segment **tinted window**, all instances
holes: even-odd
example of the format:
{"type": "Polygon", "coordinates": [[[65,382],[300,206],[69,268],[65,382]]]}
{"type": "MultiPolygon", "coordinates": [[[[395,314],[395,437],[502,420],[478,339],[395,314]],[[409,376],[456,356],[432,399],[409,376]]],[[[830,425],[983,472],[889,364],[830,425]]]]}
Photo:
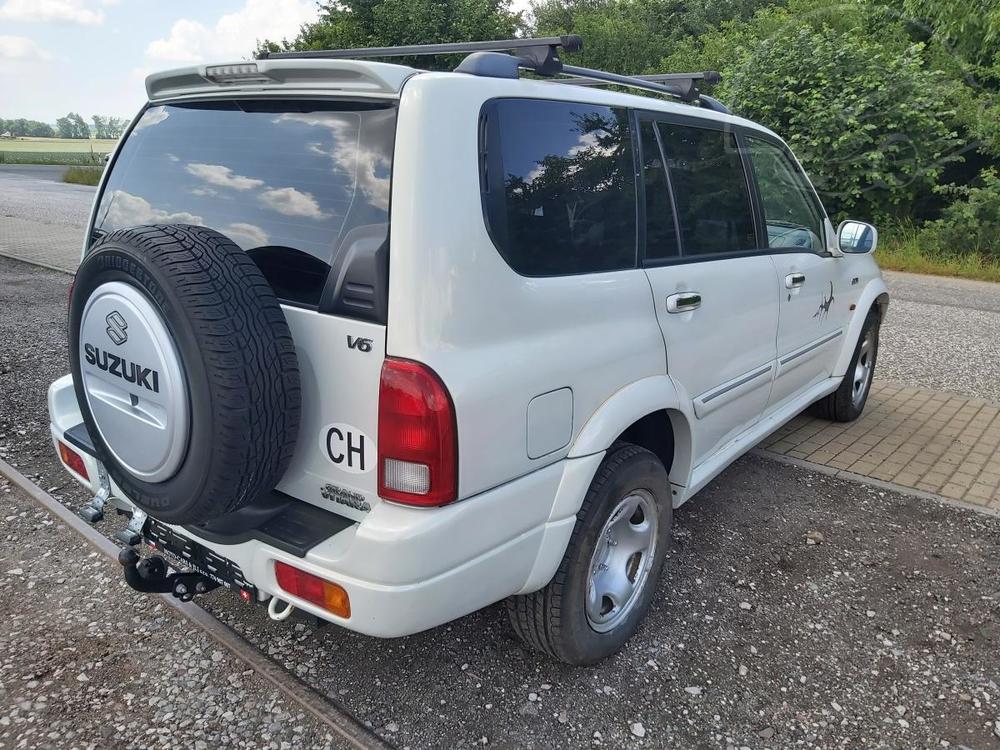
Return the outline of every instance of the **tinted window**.
{"type": "Polygon", "coordinates": [[[815,251],[825,250],[822,215],[805,178],[794,161],[783,149],[771,143],[748,136],[747,141],[755,172],[767,229],[769,248],[799,248],[815,251]]]}
{"type": "Polygon", "coordinates": [[[630,268],[635,266],[635,222],[636,216],[634,170],[628,114],[625,110],[584,104],[533,100],[498,99],[486,113],[485,154],[487,169],[484,190],[491,232],[503,256],[515,271],[525,275],[560,275],[630,268]]]}
{"type": "Polygon", "coordinates": [[[649,121],[641,121],[640,128],[642,159],[642,169],[644,186],[646,213],[645,242],[645,259],[652,260],[673,257],[679,255],[677,234],[673,208],[671,202],[666,172],[653,123],[649,121]]]}
{"type": "Polygon", "coordinates": [[[665,151],[676,202],[684,255],[691,255],[736,252],[754,249],[757,245],[746,176],[734,134],[723,131],[658,123],[665,151]]]}
{"type": "Polygon", "coordinates": [[[281,298],[316,304],[333,260],[350,230],[375,224],[384,239],[387,233],[390,178],[395,109],[313,102],[231,101],[151,107],[145,112],[122,148],[102,197],[94,229],[102,231],[155,223],[183,223],[207,226],[221,232],[253,256],[281,298]]]}

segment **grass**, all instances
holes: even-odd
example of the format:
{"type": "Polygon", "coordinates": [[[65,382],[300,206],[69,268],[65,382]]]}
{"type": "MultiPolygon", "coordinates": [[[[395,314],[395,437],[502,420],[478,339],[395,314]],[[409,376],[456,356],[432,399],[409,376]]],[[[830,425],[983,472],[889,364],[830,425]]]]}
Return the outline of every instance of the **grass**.
{"type": "Polygon", "coordinates": [[[63,182],[68,183],[96,186],[99,182],[104,169],[97,167],[86,167],[70,166],[63,175],[63,182]]]}
{"type": "Polygon", "coordinates": [[[881,234],[875,256],[882,269],[996,282],[1000,282],[1000,261],[986,256],[972,253],[948,255],[929,252],[921,247],[918,231],[907,227],[898,227],[881,234]]]}
{"type": "Polygon", "coordinates": [[[47,164],[70,165],[98,165],[103,164],[104,155],[114,148],[116,140],[40,138],[19,137],[21,138],[0,138],[0,164],[47,164]]]}

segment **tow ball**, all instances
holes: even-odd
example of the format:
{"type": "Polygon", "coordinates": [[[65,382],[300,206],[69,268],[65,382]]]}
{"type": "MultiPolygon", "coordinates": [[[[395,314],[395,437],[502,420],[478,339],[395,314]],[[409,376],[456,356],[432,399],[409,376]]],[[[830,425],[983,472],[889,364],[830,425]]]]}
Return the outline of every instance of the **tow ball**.
{"type": "Polygon", "coordinates": [[[176,572],[168,574],[169,565],[162,556],[156,554],[142,559],[135,549],[129,547],[121,550],[118,556],[118,561],[123,567],[125,580],[131,588],[144,593],[170,593],[175,597],[183,601],[191,601],[194,596],[207,593],[219,587],[218,583],[199,573],[193,572],[176,572]]]}

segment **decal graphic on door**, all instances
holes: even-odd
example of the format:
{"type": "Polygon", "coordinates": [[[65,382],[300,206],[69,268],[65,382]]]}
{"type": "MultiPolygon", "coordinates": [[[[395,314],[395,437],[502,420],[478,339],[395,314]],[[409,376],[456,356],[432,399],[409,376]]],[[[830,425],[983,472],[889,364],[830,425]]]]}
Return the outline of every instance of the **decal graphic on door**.
{"type": "Polygon", "coordinates": [[[321,450],[336,467],[346,472],[356,474],[366,473],[374,468],[376,461],[376,452],[374,442],[359,428],[343,423],[334,423],[323,428],[319,437],[321,450]]]}
{"type": "Polygon", "coordinates": [[[830,294],[828,299],[824,297],[817,310],[812,317],[815,318],[819,317],[822,322],[828,315],[833,302],[834,302],[833,284],[831,280],[830,285],[830,294]]]}

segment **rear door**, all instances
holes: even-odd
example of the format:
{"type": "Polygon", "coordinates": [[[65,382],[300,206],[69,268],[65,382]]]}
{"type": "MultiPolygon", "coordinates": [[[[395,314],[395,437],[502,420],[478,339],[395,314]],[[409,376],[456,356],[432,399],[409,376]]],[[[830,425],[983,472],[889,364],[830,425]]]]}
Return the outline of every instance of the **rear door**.
{"type": "Polygon", "coordinates": [[[767,135],[746,132],[745,147],[751,161],[769,251],[773,257],[780,308],[778,325],[776,375],[767,410],[775,409],[831,375],[835,360],[842,347],[849,291],[842,276],[846,264],[828,251],[825,213],[801,168],[784,145],[767,135]]]}
{"type": "Polygon", "coordinates": [[[302,414],[296,450],[278,490],[350,517],[361,518],[377,501],[376,436],[379,378],[385,351],[389,195],[396,113],[394,102],[222,98],[214,101],[178,102],[148,108],[132,130],[114,162],[94,219],[93,237],[130,225],[183,223],[206,226],[227,236],[255,260],[280,300],[296,345],[302,388],[302,414]]]}
{"type": "Polygon", "coordinates": [[[733,131],[707,122],[640,114],[638,118],[641,152],[643,204],[645,208],[644,261],[666,347],[668,373],[683,388],[695,414],[693,460],[697,465],[757,420],[767,403],[775,362],[775,336],[779,306],[774,287],[774,268],[769,256],[759,246],[746,167],[733,131]]]}

